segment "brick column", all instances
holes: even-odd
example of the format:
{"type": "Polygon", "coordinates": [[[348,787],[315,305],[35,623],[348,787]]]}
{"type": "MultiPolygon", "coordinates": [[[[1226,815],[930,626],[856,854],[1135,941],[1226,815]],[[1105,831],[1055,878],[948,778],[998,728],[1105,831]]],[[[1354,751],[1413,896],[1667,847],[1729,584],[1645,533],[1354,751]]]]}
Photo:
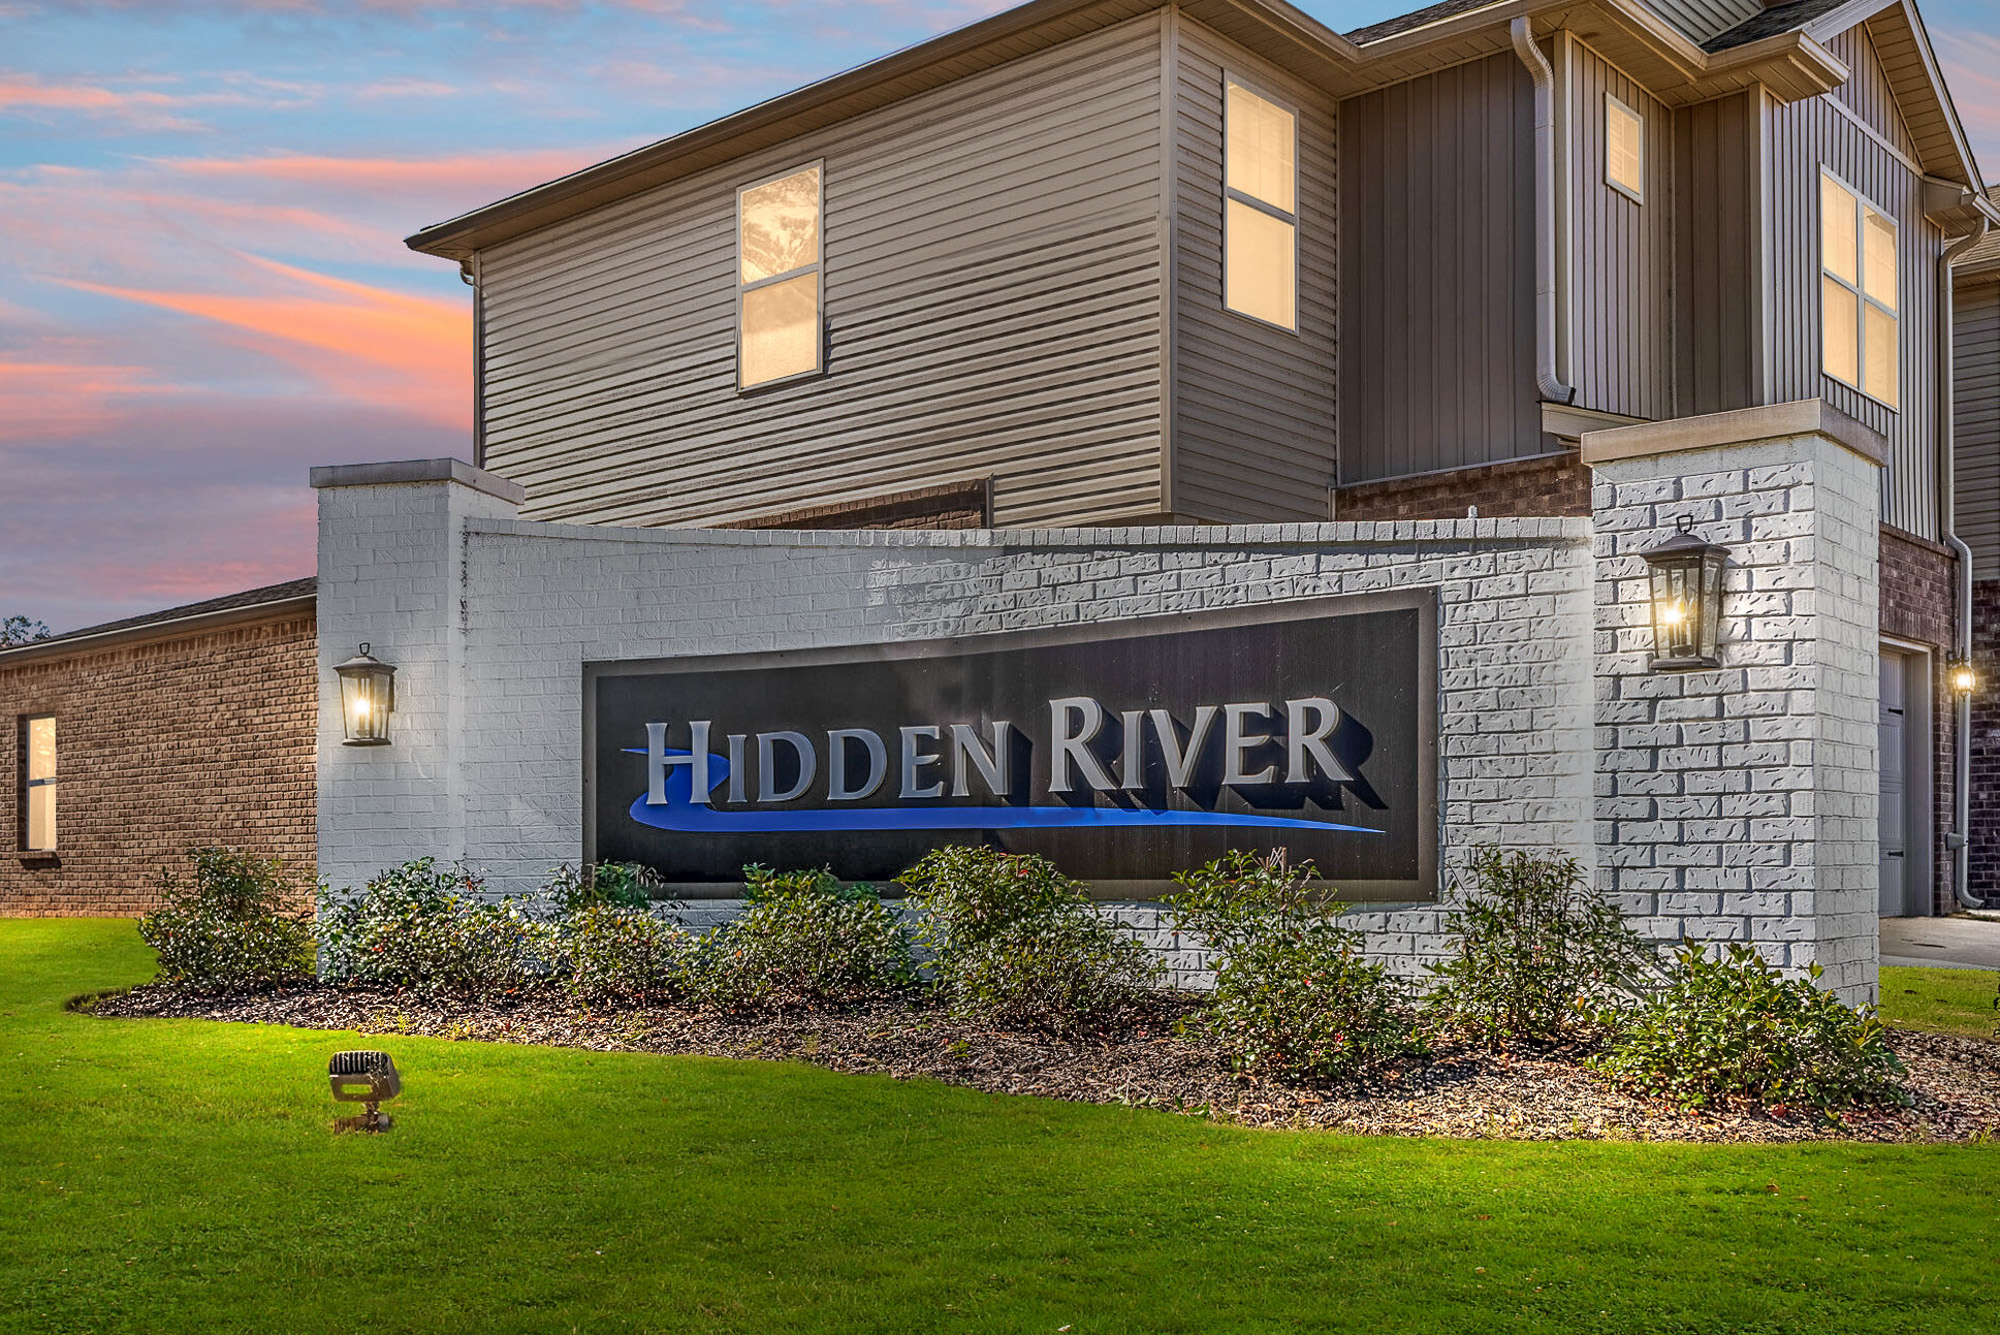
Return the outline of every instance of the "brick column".
{"type": "Polygon", "coordinates": [[[1795,969],[1819,962],[1826,985],[1849,1002],[1873,1000],[1877,983],[1878,596],[1879,470],[1888,448],[1879,435],[1817,400],[1585,434],[1582,455],[1592,468],[1596,577],[1597,840],[1600,888],[1653,934],[1666,938],[1751,942],[1773,962],[1795,969]],[[1685,516],[1700,536],[1732,548],[1725,583],[1719,669],[1676,673],[1650,672],[1650,597],[1643,552],[1668,538],[1685,516]]]}
{"type": "Polygon", "coordinates": [[[319,875],[337,889],[358,885],[386,866],[424,855],[448,861],[465,857],[466,794],[462,790],[463,685],[466,679],[463,532],[468,519],[513,518],[526,494],[519,485],[449,458],[314,468],[310,479],[319,492],[318,603],[319,711],[318,781],[319,875]],[[361,642],[397,670],[389,746],[345,747],[335,664],[353,656],[361,642]]]}

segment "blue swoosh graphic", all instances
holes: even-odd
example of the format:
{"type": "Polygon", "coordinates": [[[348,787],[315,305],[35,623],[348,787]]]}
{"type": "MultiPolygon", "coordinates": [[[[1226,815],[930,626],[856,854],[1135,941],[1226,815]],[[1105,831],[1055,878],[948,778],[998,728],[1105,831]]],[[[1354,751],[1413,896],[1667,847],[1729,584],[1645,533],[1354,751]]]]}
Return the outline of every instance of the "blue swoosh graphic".
{"type": "MultiPolygon", "coordinates": [[[[675,766],[665,779],[665,804],[653,805],[642,792],[628,811],[634,821],[655,828],[696,834],[738,834],[824,831],[949,830],[966,829],[1164,827],[1230,826],[1381,835],[1384,831],[1352,825],[1287,818],[1198,811],[1160,811],[1068,806],[967,806],[740,812],[727,812],[692,803],[692,767],[675,766]]],[[[709,755],[710,791],[727,777],[728,765],[724,757],[709,755]]],[[[647,755],[644,748],[625,748],[627,754],[647,755]]],[[[689,751],[668,750],[668,756],[692,756],[689,751]]]]}

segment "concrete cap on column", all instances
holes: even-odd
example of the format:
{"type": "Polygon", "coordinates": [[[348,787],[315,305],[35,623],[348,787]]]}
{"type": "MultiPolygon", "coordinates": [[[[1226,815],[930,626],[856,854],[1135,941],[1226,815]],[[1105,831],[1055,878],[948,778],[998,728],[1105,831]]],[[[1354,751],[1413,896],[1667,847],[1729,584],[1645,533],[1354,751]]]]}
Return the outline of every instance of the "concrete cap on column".
{"type": "Polygon", "coordinates": [[[437,482],[454,482],[517,505],[525,502],[526,490],[520,484],[457,459],[437,458],[311,467],[310,484],[314,489],[437,482]]]}
{"type": "Polygon", "coordinates": [[[1717,448],[1817,434],[1843,446],[1878,467],[1887,463],[1890,445],[1880,433],[1818,398],[1586,432],[1581,435],[1581,459],[1586,465],[1693,450],[1717,448]]]}

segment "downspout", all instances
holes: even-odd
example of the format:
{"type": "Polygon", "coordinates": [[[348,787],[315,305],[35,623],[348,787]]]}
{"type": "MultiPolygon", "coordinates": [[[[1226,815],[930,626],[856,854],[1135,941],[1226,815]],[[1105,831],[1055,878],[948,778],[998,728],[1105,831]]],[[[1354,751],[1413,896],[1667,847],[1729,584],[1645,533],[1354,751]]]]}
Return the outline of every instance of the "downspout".
{"type": "Polygon", "coordinates": [[[483,288],[480,280],[479,256],[476,251],[470,259],[461,261],[460,275],[463,282],[472,289],[473,314],[473,374],[472,379],[473,445],[473,465],[484,469],[486,436],[484,359],[485,355],[484,304],[483,288]]]}
{"type": "Polygon", "coordinates": [[[1553,70],[1533,40],[1530,22],[1525,16],[1513,19],[1510,32],[1515,50],[1533,80],[1535,95],[1535,231],[1537,358],[1537,381],[1542,400],[1566,405],[1573,404],[1577,391],[1560,379],[1557,366],[1557,311],[1555,175],[1555,106],[1553,70]]]}
{"type": "MultiPolygon", "coordinates": [[[[1957,260],[1988,236],[1991,221],[1981,212],[1974,232],[1942,253],[1938,263],[1938,332],[1940,387],[1938,392],[1941,525],[1945,542],[1956,555],[1958,566],[1954,646],[1956,659],[1970,662],[1972,650],[1973,553],[1955,529],[1955,294],[1952,270],[1957,260]]],[[[1969,889],[1971,702],[1969,695],[1955,698],[1954,824],[1945,841],[1953,856],[1953,889],[1957,904],[1966,909],[1985,908],[1984,898],[1973,896],[1969,889]]]]}

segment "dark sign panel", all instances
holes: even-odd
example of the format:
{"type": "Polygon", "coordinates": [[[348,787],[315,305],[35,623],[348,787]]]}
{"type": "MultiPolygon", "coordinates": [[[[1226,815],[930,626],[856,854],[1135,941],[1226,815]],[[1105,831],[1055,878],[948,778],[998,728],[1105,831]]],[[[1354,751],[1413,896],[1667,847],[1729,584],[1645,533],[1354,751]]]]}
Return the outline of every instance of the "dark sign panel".
{"type": "Polygon", "coordinates": [[[1350,899],[1430,899],[1436,891],[1435,603],[1428,590],[947,641],[585,665],[585,856],[650,865],[685,895],[731,895],[748,861],[780,867],[827,866],[844,879],[887,882],[933,847],[973,841],[1046,856],[1108,897],[1145,896],[1167,888],[1173,874],[1237,848],[1287,849],[1350,899]]]}

